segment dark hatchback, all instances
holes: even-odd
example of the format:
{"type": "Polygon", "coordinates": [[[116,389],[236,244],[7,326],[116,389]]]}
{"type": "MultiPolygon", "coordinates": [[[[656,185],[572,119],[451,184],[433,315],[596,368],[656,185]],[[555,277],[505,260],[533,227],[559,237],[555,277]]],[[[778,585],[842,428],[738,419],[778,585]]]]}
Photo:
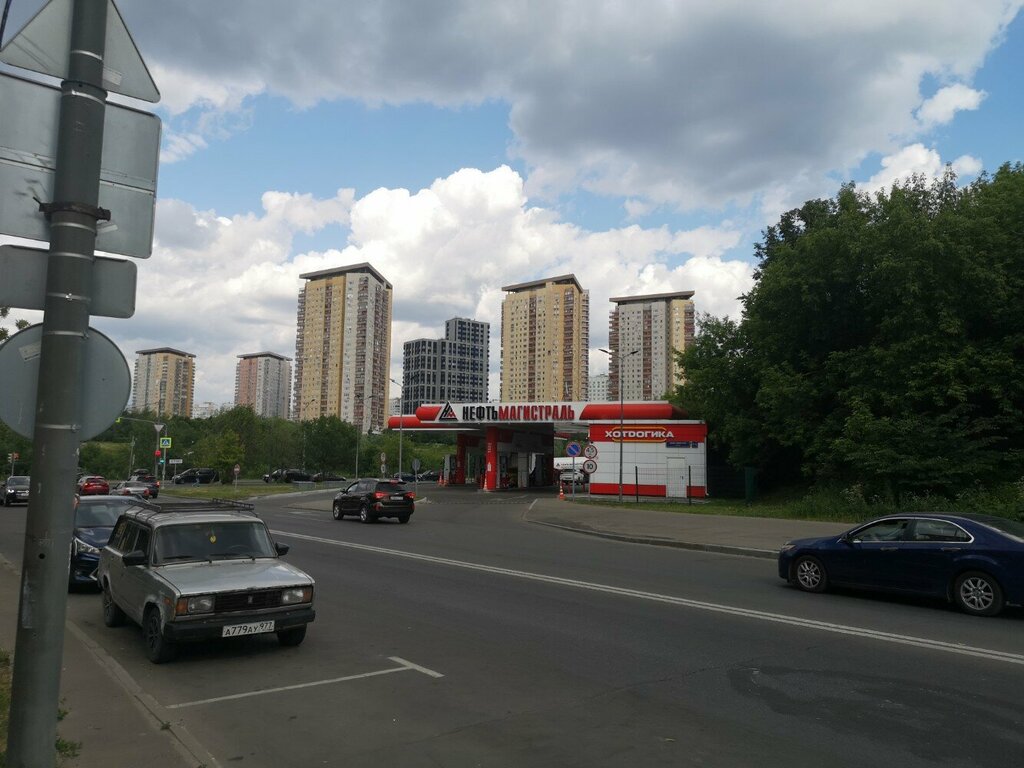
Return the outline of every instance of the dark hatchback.
{"type": "Polygon", "coordinates": [[[336,495],[333,502],[333,516],[335,520],[340,520],[347,515],[357,515],[362,522],[367,523],[375,522],[379,518],[396,518],[401,524],[408,523],[415,510],[415,495],[401,481],[385,479],[360,479],[351,484],[336,495]]]}
{"type": "Polygon", "coordinates": [[[779,552],[778,575],[806,592],[823,592],[832,585],[939,597],[953,603],[966,613],[982,616],[996,615],[1007,605],[1024,605],[1024,522],[993,516],[920,513],[885,517],[854,528],[840,536],[789,541],[779,552]]]}
{"type": "Polygon", "coordinates": [[[69,577],[68,587],[98,586],[95,573],[99,562],[100,552],[109,541],[113,527],[122,513],[130,508],[149,505],[132,496],[88,496],[76,498],[73,535],[71,549],[69,577]]]}
{"type": "Polygon", "coordinates": [[[16,503],[28,503],[30,486],[30,476],[19,476],[13,475],[6,478],[0,489],[0,504],[5,505],[12,505],[16,503]]]}

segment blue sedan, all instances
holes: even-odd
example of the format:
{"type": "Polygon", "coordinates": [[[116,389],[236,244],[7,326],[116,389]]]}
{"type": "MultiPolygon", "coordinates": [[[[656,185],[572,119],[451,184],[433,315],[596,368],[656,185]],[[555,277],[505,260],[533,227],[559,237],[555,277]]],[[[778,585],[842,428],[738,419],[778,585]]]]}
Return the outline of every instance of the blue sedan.
{"type": "Polygon", "coordinates": [[[130,496],[100,495],[94,496],[76,497],[74,525],[70,556],[70,563],[68,585],[70,589],[76,587],[99,587],[96,576],[100,552],[109,541],[114,525],[121,514],[127,509],[138,506],[150,506],[138,498],[130,496]]]}
{"type": "Polygon", "coordinates": [[[994,616],[1006,605],[1021,605],[1024,601],[1024,522],[986,515],[954,515],[935,513],[915,513],[885,517],[857,527],[837,537],[793,540],[781,547],[778,562],[779,576],[806,592],[822,592],[833,585],[940,597],[954,603],[966,613],[981,616],[994,616]]]}

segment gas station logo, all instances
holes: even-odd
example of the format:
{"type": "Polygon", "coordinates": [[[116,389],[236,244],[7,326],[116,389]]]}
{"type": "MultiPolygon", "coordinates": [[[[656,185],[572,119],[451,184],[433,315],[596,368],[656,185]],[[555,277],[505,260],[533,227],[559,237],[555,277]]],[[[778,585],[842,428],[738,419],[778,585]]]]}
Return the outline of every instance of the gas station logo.
{"type": "Polygon", "coordinates": [[[438,421],[458,421],[457,416],[450,402],[446,402],[437,418],[438,421]]]}

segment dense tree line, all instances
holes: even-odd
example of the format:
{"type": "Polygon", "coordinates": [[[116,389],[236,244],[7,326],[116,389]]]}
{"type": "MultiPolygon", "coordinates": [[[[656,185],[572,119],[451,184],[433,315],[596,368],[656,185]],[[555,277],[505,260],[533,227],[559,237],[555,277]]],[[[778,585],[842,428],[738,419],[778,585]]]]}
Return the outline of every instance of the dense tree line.
{"type": "MultiPolygon", "coordinates": [[[[357,475],[356,460],[357,445],[359,454],[358,475],[373,476],[379,474],[381,453],[386,454],[389,473],[396,472],[401,438],[404,470],[410,472],[413,459],[419,459],[422,469],[439,469],[444,453],[454,453],[454,439],[450,434],[387,431],[358,436],[354,426],[333,416],[302,422],[258,417],[250,407],[236,407],[207,419],[159,418],[153,413],[126,413],[104,433],[81,445],[79,468],[113,479],[125,478],[132,469],[158,467],[155,454],[158,444],[154,423],[165,424],[161,434],[172,438],[172,446],[163,456],[182,460],[181,464],[167,465],[167,478],[180,469],[195,466],[216,468],[223,479],[231,480],[234,464],[240,465],[242,478],[257,478],[277,468],[302,468],[310,473],[329,472],[351,477],[357,475]]],[[[31,474],[31,442],[17,435],[0,422],[0,463],[8,453],[18,452],[21,458],[15,467],[16,473],[31,474]]],[[[6,475],[11,467],[0,464],[0,474],[6,475]]]]}
{"type": "Polygon", "coordinates": [[[933,183],[916,177],[874,196],[845,185],[833,199],[808,201],[762,233],[753,289],[743,297],[740,320],[703,316],[695,345],[680,357],[688,379],[673,396],[694,417],[707,419],[714,444],[734,466],[758,466],[763,480],[860,483],[872,492],[896,500],[908,493],[955,493],[968,487],[1020,481],[1024,473],[1024,166],[1017,162],[960,189],[951,170],[933,183]]]}

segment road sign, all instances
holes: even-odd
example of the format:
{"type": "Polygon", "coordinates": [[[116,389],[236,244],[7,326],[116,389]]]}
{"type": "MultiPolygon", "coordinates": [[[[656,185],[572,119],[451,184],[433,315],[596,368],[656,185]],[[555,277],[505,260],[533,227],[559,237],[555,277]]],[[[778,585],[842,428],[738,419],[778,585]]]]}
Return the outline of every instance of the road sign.
{"type": "Polygon", "coordinates": [[[172,447],[172,437],[159,437],[159,444],[160,448],[168,448],[168,449],[172,447]]]}
{"type": "Polygon", "coordinates": [[[596,459],[598,456],[598,449],[596,445],[592,444],[589,444],[584,447],[583,454],[586,458],[591,459],[596,459]]]}
{"type": "MultiPolygon", "coordinates": [[[[45,309],[47,260],[48,251],[42,249],[3,244],[0,248],[0,273],[5,277],[0,283],[0,306],[39,310],[45,309]]],[[[89,315],[118,318],[130,318],[135,312],[137,266],[134,262],[96,256],[93,274],[93,292],[89,315]]]]}
{"type": "Polygon", "coordinates": [[[168,459],[167,463],[170,465],[179,465],[183,463],[183,459],[179,458],[171,458],[173,459],[168,459]]]}
{"type": "Polygon", "coordinates": [[[569,442],[566,447],[566,455],[570,457],[578,457],[581,453],[581,447],[579,443],[575,442],[569,442]]]}
{"type": "Polygon", "coordinates": [[[588,459],[583,462],[582,471],[586,474],[590,475],[596,472],[598,467],[597,462],[592,459],[588,459]]]}
{"type": "MultiPolygon", "coordinates": [[[[107,429],[124,410],[131,392],[131,377],[127,362],[118,348],[106,335],[91,327],[86,337],[83,355],[83,373],[79,391],[82,402],[89,404],[82,412],[80,425],[66,425],[78,433],[82,441],[89,440],[107,429]]],[[[36,403],[42,336],[42,324],[37,324],[24,329],[10,337],[0,348],[0,419],[18,434],[31,439],[35,428],[36,403]]]]}
{"type": "Polygon", "coordinates": [[[386,461],[386,453],[382,452],[380,455],[380,460],[382,464],[383,465],[386,461]]]}
{"type": "MultiPolygon", "coordinates": [[[[0,60],[5,63],[65,80],[69,76],[72,0],[50,0],[8,43],[0,52],[0,60]]],[[[108,0],[103,63],[102,84],[106,90],[153,103],[158,102],[160,95],[115,4],[108,0]]]]}
{"type": "Polygon", "coordinates": [[[236,464],[233,468],[233,473],[236,478],[239,476],[241,469],[240,465],[236,464]]]}
{"type": "Polygon", "coordinates": [[[420,460],[418,458],[414,458],[411,463],[412,469],[414,473],[418,473],[422,465],[420,460]]]}
{"type": "MultiPolygon", "coordinates": [[[[0,72],[0,104],[6,104],[0,126],[0,233],[42,241],[50,241],[49,225],[38,202],[53,203],[61,93],[60,89],[0,72]]],[[[160,136],[160,120],[155,115],[108,103],[105,110],[98,205],[110,211],[111,221],[98,221],[96,249],[146,259],[151,255],[160,136]]]]}

